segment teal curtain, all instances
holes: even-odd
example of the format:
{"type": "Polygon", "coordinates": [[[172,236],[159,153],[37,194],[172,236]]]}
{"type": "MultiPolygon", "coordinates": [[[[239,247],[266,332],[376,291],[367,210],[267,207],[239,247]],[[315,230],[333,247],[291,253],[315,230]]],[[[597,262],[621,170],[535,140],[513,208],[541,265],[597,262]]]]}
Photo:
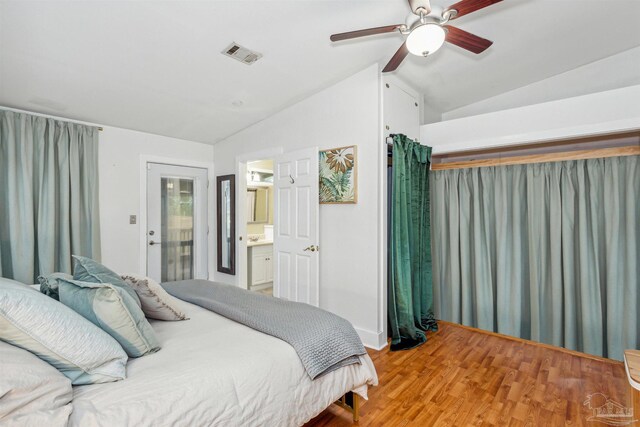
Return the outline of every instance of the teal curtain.
{"type": "Polygon", "coordinates": [[[424,331],[437,329],[437,324],[433,315],[433,301],[429,204],[429,174],[431,149],[407,138],[403,135],[394,136],[393,156],[393,170],[391,202],[391,229],[389,243],[389,262],[388,309],[389,328],[391,339],[391,351],[415,347],[426,341],[424,331]]]}
{"type": "Polygon", "coordinates": [[[436,315],[445,320],[606,357],[621,360],[624,348],[639,348],[640,330],[638,326],[638,308],[640,304],[640,162],[638,156],[437,171],[432,174],[433,271],[436,315]]]}
{"type": "Polygon", "coordinates": [[[72,254],[100,259],[100,243],[98,197],[98,132],[97,128],[20,113],[0,109],[0,276],[14,279],[26,283],[36,283],[37,276],[54,272],[72,272],[72,254]]]}

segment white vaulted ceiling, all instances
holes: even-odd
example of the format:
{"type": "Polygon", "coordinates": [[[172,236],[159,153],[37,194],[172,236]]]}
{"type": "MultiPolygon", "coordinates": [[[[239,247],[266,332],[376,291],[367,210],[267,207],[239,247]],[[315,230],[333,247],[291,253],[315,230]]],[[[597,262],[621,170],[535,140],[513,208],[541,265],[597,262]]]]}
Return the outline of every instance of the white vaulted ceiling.
{"type": "MultiPolygon", "coordinates": [[[[208,143],[213,143],[274,113],[291,104],[378,61],[384,65],[403,41],[397,33],[331,44],[329,34],[403,22],[409,10],[405,0],[229,1],[0,1],[0,105],[208,143]],[[232,40],[265,56],[249,67],[219,54],[232,40]]],[[[640,0],[506,0],[451,23],[495,42],[493,46],[479,57],[448,44],[430,58],[409,57],[396,73],[423,93],[431,107],[444,112],[553,76],[640,45],[640,0]]],[[[454,1],[433,0],[434,4],[446,6],[454,1]]]]}

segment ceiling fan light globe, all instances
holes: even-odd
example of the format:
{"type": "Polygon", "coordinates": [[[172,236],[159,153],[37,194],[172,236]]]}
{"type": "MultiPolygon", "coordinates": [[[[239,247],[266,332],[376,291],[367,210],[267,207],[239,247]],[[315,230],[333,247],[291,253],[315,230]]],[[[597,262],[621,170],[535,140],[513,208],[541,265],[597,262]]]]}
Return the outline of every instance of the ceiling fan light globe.
{"type": "Polygon", "coordinates": [[[435,52],[442,46],[445,40],[446,34],[445,30],[440,25],[429,23],[421,25],[413,29],[407,38],[406,45],[410,53],[419,56],[426,56],[435,52]]]}

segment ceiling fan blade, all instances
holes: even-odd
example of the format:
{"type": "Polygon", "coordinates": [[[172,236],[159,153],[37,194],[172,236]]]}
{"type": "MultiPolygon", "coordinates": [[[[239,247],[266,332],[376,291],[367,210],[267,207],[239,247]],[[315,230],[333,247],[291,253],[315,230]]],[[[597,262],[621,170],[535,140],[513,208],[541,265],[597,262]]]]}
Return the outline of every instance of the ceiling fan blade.
{"type": "Polygon", "coordinates": [[[457,14],[450,19],[455,19],[465,15],[476,11],[502,1],[503,0],[463,0],[459,2],[452,5],[445,10],[445,13],[452,10],[456,10],[457,14]]]}
{"type": "Polygon", "coordinates": [[[395,71],[402,62],[405,59],[409,52],[408,48],[406,46],[406,42],[404,42],[391,59],[382,71],[384,73],[388,72],[395,71]]]}
{"type": "Polygon", "coordinates": [[[399,29],[403,25],[400,24],[396,25],[392,25],[379,27],[360,30],[342,33],[334,34],[330,36],[330,40],[334,42],[344,40],[367,36],[378,34],[388,33],[393,32],[399,29]]]}
{"type": "Polygon", "coordinates": [[[449,25],[445,25],[447,32],[445,40],[448,42],[470,51],[477,54],[481,53],[491,46],[493,42],[460,29],[449,25]]]}

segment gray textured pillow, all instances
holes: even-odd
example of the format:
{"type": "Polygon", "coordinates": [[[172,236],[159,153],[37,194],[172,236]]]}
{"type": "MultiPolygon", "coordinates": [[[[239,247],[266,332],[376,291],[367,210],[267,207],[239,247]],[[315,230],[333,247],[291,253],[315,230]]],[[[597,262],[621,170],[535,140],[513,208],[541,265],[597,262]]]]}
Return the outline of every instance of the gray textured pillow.
{"type": "Polygon", "coordinates": [[[70,379],[74,385],[100,383],[124,379],[127,357],[120,345],[109,335],[66,306],[24,284],[7,279],[0,278],[0,340],[29,351],[50,364],[70,379]]]}
{"type": "Polygon", "coordinates": [[[62,279],[59,288],[60,302],[68,306],[112,336],[122,347],[130,357],[139,357],[159,350],[160,346],[153,329],[146,319],[141,309],[125,290],[121,287],[106,283],[95,283],[62,279]]]}
{"type": "Polygon", "coordinates": [[[184,312],[180,309],[178,300],[174,297],[168,294],[156,281],[151,278],[132,274],[122,276],[122,279],[137,293],[141,303],[141,307],[146,317],[159,320],[170,321],[187,320],[188,318],[184,312]]]}
{"type": "Polygon", "coordinates": [[[1,341],[0,343],[0,426],[67,426],[69,416],[72,410],[72,390],[71,381],[59,372],[55,368],[28,351],[1,341]]]}
{"type": "Polygon", "coordinates": [[[135,291],[128,286],[121,278],[118,274],[96,261],[85,257],[73,255],[75,263],[73,278],[75,280],[84,282],[103,283],[108,283],[121,288],[131,296],[139,307],[141,306],[140,301],[135,291]]]}

